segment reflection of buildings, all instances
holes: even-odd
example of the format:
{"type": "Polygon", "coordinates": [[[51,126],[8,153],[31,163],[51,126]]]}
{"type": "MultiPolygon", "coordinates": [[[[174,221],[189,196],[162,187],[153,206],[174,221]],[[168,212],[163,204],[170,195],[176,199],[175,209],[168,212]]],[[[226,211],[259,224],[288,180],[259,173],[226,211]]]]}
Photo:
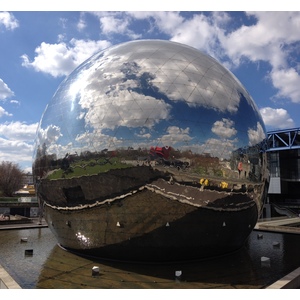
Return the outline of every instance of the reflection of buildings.
{"type": "Polygon", "coordinates": [[[282,214],[300,213],[300,128],[292,128],[294,129],[289,129],[273,131],[268,132],[268,154],[270,173],[270,184],[268,193],[271,206],[272,207],[266,206],[268,208],[272,208],[272,212],[282,214]]]}

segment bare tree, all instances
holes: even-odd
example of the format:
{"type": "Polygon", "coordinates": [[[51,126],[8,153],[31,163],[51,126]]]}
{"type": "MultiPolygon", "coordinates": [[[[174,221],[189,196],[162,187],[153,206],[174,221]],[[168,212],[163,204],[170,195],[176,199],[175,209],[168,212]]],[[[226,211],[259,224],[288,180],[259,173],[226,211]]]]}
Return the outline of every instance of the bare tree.
{"type": "Polygon", "coordinates": [[[22,180],[24,173],[17,164],[11,163],[13,162],[3,161],[0,165],[0,192],[1,190],[3,196],[11,197],[15,191],[19,189],[22,185],[22,180]]]}

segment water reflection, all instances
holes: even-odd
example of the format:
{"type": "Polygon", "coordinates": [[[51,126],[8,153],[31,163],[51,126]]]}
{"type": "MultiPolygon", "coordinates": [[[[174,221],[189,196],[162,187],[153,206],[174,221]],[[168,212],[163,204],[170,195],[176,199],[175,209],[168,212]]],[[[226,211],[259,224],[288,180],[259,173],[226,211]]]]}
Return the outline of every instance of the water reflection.
{"type": "Polygon", "coordinates": [[[0,249],[0,263],[22,288],[26,289],[29,288],[35,288],[38,278],[40,272],[43,267],[43,265],[49,256],[53,247],[55,247],[57,243],[55,238],[51,232],[46,228],[41,228],[37,229],[7,230],[0,230],[0,237],[1,244],[0,249]],[[24,251],[28,249],[33,249],[33,256],[26,256],[24,251]],[[21,238],[27,238],[27,242],[22,242],[21,238]]]}
{"type": "Polygon", "coordinates": [[[253,231],[243,249],[230,255],[214,259],[190,262],[183,262],[160,264],[122,263],[102,260],[80,256],[64,250],[57,245],[55,238],[48,228],[41,229],[11,230],[0,231],[1,249],[0,263],[18,283],[23,288],[29,289],[42,288],[164,288],[176,289],[189,288],[205,289],[242,288],[251,289],[263,288],[281,278],[300,266],[300,259],[298,252],[300,245],[299,234],[287,234],[253,231]],[[96,265],[100,267],[100,276],[96,278],[92,277],[91,269],[96,265]],[[26,257],[24,253],[26,249],[33,249],[33,255],[26,257]],[[261,257],[269,258],[271,262],[265,264],[261,262],[261,257]],[[175,271],[182,271],[181,279],[175,278],[175,271]],[[20,242],[22,237],[27,237],[27,243],[20,242]]]}
{"type": "Polygon", "coordinates": [[[261,264],[260,258],[263,256],[271,259],[269,265],[270,270],[261,269],[263,274],[260,275],[268,277],[271,270],[274,274],[278,273],[279,278],[299,267],[300,265],[299,249],[300,243],[300,236],[297,234],[285,234],[265,232],[262,233],[262,238],[257,238],[257,233],[253,232],[247,244],[247,249],[251,255],[251,259],[253,263],[255,263],[256,269],[260,266],[267,267],[267,264],[261,264]]]}

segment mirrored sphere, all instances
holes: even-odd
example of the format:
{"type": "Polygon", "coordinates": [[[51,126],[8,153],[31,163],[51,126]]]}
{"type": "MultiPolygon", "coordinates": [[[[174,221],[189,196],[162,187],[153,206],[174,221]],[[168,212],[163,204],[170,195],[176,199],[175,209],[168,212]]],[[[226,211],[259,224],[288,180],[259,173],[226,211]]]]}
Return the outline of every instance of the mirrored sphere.
{"type": "Polygon", "coordinates": [[[76,69],[61,83],[42,116],[37,133],[33,164],[33,173],[37,181],[38,197],[44,208],[44,214],[50,228],[56,236],[60,245],[69,250],[112,259],[148,261],[167,261],[204,258],[231,252],[241,248],[254,227],[261,212],[266,195],[268,176],[266,165],[266,155],[262,148],[267,134],[261,116],[252,98],[235,76],[213,58],[191,47],[174,42],[158,40],[138,40],[117,45],[95,54],[76,69]]]}

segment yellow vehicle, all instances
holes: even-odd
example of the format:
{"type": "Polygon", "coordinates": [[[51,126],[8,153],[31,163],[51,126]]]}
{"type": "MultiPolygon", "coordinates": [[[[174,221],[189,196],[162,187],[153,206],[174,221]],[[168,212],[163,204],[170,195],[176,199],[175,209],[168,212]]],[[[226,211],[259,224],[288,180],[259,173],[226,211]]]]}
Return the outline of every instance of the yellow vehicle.
{"type": "Polygon", "coordinates": [[[220,183],[220,187],[223,189],[228,188],[228,183],[223,181],[220,183]]]}
{"type": "Polygon", "coordinates": [[[25,184],[23,188],[15,192],[16,195],[26,195],[24,194],[29,195],[35,195],[36,193],[34,185],[30,184],[25,184]]]}
{"type": "Polygon", "coordinates": [[[201,178],[199,183],[204,186],[208,186],[209,184],[209,183],[208,179],[202,178],[201,178]]]}

